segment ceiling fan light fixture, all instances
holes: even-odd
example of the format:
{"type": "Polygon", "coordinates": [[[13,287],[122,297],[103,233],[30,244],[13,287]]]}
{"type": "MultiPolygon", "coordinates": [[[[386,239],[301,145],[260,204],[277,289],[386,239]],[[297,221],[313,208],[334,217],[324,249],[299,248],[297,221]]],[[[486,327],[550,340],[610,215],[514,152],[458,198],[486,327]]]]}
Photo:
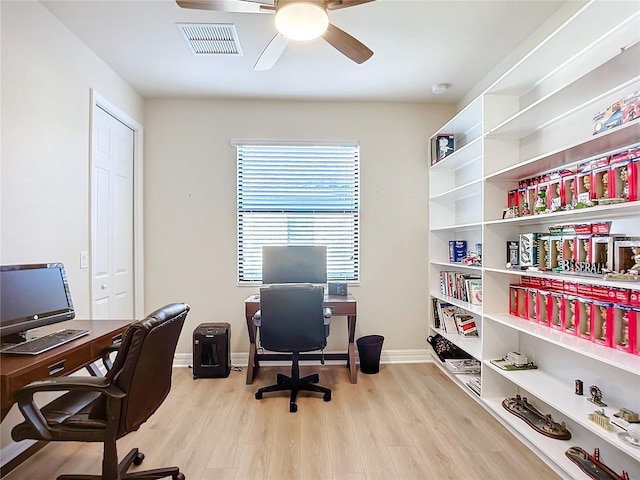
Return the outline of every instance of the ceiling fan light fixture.
{"type": "Polygon", "coordinates": [[[275,19],[275,24],[278,31],[287,38],[294,40],[310,40],[318,37],[325,32],[329,24],[328,17],[326,10],[318,4],[307,2],[292,2],[278,8],[275,19]]]}

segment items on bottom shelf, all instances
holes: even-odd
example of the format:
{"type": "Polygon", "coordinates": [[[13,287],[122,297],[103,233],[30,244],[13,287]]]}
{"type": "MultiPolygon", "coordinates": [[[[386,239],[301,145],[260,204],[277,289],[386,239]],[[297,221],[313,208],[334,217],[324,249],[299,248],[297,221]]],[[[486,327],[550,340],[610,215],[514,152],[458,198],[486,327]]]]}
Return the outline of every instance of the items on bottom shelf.
{"type": "Polygon", "coordinates": [[[570,432],[568,431],[564,422],[558,423],[553,420],[550,414],[543,414],[530,404],[528,403],[527,398],[516,394],[516,397],[507,398],[503,400],[502,405],[506,410],[520,418],[535,430],[543,435],[560,440],[567,440],[571,438],[570,432]]]}
{"type": "Polygon", "coordinates": [[[466,384],[466,386],[470,388],[473,392],[479,396],[481,395],[481,377],[479,376],[472,376],[466,384]]]}
{"type": "Polygon", "coordinates": [[[619,475],[601,461],[599,455],[599,449],[595,448],[593,455],[588,454],[585,450],[580,447],[574,446],[568,449],[564,454],[581,469],[588,476],[596,480],[629,480],[629,477],[627,473],[623,471],[621,475],[619,475]]]}
{"type": "Polygon", "coordinates": [[[445,364],[449,369],[451,371],[456,374],[479,374],[481,370],[481,363],[477,360],[473,358],[469,359],[445,359],[445,364]]]}
{"type": "Polygon", "coordinates": [[[469,359],[473,357],[445,338],[438,334],[435,335],[427,337],[427,341],[430,343],[439,359],[444,362],[446,358],[465,359],[469,359]]]}

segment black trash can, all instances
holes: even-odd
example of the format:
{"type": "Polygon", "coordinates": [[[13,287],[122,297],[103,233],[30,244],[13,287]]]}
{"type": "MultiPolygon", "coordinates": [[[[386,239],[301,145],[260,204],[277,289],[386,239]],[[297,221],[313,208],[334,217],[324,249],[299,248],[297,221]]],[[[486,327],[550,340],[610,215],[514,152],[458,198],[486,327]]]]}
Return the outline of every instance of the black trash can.
{"type": "Polygon", "coordinates": [[[380,335],[369,335],[357,339],[356,341],[359,354],[360,364],[360,372],[367,374],[375,374],[379,372],[380,358],[384,337],[380,335]]]}

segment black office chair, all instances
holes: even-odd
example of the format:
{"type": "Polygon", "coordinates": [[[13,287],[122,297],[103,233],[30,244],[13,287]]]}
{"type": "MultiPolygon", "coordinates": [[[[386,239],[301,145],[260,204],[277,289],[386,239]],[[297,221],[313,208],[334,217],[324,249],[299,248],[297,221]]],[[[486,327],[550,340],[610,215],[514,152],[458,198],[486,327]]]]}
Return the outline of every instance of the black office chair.
{"type": "Polygon", "coordinates": [[[261,346],[267,350],[279,352],[291,352],[292,356],[291,377],[278,373],[277,384],[261,388],[255,394],[255,399],[262,399],[264,393],[290,390],[290,412],[297,412],[296,399],[299,391],[306,391],[323,393],[323,399],[327,402],[331,400],[331,389],[316,385],[319,380],[319,374],[313,374],[300,379],[299,372],[299,353],[324,349],[329,331],[331,310],[323,307],[324,293],[323,287],[304,284],[274,285],[260,290],[260,309],[254,317],[254,323],[259,329],[261,346]]]}
{"type": "Polygon", "coordinates": [[[152,313],[144,319],[130,325],[124,335],[112,367],[104,377],[59,377],[33,382],[20,389],[16,396],[19,408],[26,420],[12,428],[12,438],[16,441],[27,439],[55,441],[102,442],[104,446],[101,476],[93,475],[61,475],[58,480],[74,480],[87,479],[118,480],[138,478],[157,479],[170,476],[175,480],[186,479],[177,466],[139,472],[126,473],[131,464],[140,465],[145,457],[136,447],[118,464],[116,440],[137,429],[158,409],[170,391],[173,359],[178,339],[189,309],[188,305],[175,302],[152,313]],[[36,405],[33,398],[35,392],[67,391],[68,392],[41,408],[36,405]]]}

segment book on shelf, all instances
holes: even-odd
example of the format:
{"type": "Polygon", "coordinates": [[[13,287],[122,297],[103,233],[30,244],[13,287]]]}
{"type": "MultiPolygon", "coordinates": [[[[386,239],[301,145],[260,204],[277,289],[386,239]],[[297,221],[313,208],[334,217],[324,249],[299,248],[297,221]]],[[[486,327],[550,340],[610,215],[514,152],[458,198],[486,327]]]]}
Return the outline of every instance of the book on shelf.
{"type": "Polygon", "coordinates": [[[475,373],[479,374],[481,369],[481,364],[477,359],[472,358],[470,359],[445,359],[445,364],[453,373],[460,374],[470,374],[475,373]]]}
{"type": "Polygon", "coordinates": [[[441,322],[439,308],[439,300],[436,298],[432,298],[433,322],[433,324],[434,328],[439,329],[441,328],[441,322]]]}
{"type": "Polygon", "coordinates": [[[524,370],[537,369],[537,366],[532,363],[528,363],[523,365],[516,365],[511,361],[504,358],[496,359],[490,360],[491,364],[492,364],[501,369],[509,371],[524,370]]]}
{"type": "Polygon", "coordinates": [[[445,302],[439,301],[438,305],[441,328],[447,333],[458,333],[457,327],[454,315],[461,312],[459,308],[451,304],[445,302]]]}
{"type": "Polygon", "coordinates": [[[451,271],[440,271],[440,282],[441,292],[445,295],[450,296],[463,301],[475,304],[481,304],[482,296],[482,279],[474,275],[451,271]]]}
{"type": "Polygon", "coordinates": [[[467,313],[457,312],[459,313],[454,313],[454,317],[456,324],[458,333],[462,336],[467,337],[478,337],[478,332],[475,320],[473,316],[467,313]]]}
{"type": "Polygon", "coordinates": [[[465,282],[468,298],[469,303],[476,305],[482,305],[482,279],[476,278],[471,279],[466,279],[465,282]]]}

